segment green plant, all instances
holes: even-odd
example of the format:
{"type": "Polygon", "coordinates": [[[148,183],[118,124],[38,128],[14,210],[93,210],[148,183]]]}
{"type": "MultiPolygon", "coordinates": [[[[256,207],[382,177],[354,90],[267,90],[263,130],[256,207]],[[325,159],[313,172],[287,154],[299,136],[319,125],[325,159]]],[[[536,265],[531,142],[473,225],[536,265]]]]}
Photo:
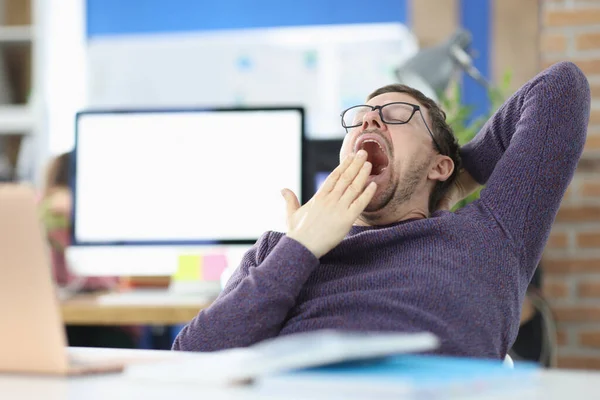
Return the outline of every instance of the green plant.
{"type": "MultiPolygon", "coordinates": [[[[462,102],[460,86],[456,85],[452,86],[446,93],[439,95],[441,107],[445,110],[447,117],[447,122],[452,128],[461,146],[470,141],[479,131],[490,117],[497,111],[507,98],[509,94],[512,75],[510,71],[506,71],[498,85],[493,85],[488,91],[488,97],[490,101],[490,111],[485,115],[472,119],[473,106],[465,106],[462,102]]],[[[468,204],[478,198],[480,193],[480,189],[457,204],[454,208],[454,211],[468,204]]]]}

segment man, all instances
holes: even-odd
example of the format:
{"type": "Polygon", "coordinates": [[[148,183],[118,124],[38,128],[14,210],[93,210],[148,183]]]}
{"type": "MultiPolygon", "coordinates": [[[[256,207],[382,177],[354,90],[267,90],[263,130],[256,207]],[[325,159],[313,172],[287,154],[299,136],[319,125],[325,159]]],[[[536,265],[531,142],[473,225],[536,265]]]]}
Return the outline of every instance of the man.
{"type": "Polygon", "coordinates": [[[541,255],[563,195],[573,175],[585,141],[591,98],[586,78],[574,64],[564,62],[552,66],[531,80],[509,99],[470,143],[459,149],[439,107],[419,92],[397,84],[378,89],[367,100],[368,107],[355,107],[343,113],[343,123],[348,132],[341,150],[341,163],[310,201],[301,207],[292,191],[283,190],[288,212],[288,233],[266,232],[250,250],[218,299],[185,327],[174,341],[175,350],[208,351],[247,346],[271,337],[321,329],[368,331],[431,332],[440,337],[442,354],[503,359],[518,333],[521,304],[530,280],[541,255]],[[486,184],[479,200],[454,213],[448,209],[481,184],[486,184]]]}

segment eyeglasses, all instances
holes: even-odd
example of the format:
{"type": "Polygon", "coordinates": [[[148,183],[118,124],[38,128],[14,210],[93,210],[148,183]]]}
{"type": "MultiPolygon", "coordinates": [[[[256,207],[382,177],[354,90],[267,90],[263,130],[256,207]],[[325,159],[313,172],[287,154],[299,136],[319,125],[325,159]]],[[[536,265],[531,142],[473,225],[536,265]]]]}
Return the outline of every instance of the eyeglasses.
{"type": "Polygon", "coordinates": [[[427,129],[438,151],[442,153],[441,148],[435,138],[424,117],[420,106],[414,104],[402,102],[393,102],[381,106],[359,105],[351,107],[342,112],[341,117],[342,126],[346,129],[346,133],[351,128],[357,127],[362,125],[364,121],[364,116],[370,111],[378,110],[381,121],[386,124],[393,125],[407,124],[418,110],[421,118],[427,129]]]}

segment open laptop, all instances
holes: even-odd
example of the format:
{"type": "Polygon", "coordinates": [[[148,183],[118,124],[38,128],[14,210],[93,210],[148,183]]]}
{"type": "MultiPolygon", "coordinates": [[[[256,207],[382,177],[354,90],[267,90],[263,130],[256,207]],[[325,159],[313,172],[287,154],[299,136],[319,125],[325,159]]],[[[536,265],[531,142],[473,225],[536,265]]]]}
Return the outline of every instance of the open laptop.
{"type": "Polygon", "coordinates": [[[0,274],[0,319],[2,326],[0,337],[0,372],[60,375],[77,375],[93,373],[121,372],[125,366],[121,363],[89,362],[82,360],[71,360],[68,355],[66,334],[52,277],[48,247],[37,209],[36,196],[33,188],[24,185],[2,184],[0,188],[0,274]]]}

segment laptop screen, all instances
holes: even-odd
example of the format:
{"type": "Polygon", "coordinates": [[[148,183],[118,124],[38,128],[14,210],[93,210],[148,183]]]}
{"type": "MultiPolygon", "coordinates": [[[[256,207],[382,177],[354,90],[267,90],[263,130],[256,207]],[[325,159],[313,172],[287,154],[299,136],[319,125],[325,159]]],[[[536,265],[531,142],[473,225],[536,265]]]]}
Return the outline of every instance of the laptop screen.
{"type": "Polygon", "coordinates": [[[78,113],[76,123],[76,142],[71,173],[74,202],[72,232],[73,245],[96,244],[251,243],[267,230],[285,231],[285,203],[280,193],[281,188],[290,188],[301,198],[304,131],[303,109],[298,108],[260,109],[165,110],[157,111],[95,111],[78,113]]]}

